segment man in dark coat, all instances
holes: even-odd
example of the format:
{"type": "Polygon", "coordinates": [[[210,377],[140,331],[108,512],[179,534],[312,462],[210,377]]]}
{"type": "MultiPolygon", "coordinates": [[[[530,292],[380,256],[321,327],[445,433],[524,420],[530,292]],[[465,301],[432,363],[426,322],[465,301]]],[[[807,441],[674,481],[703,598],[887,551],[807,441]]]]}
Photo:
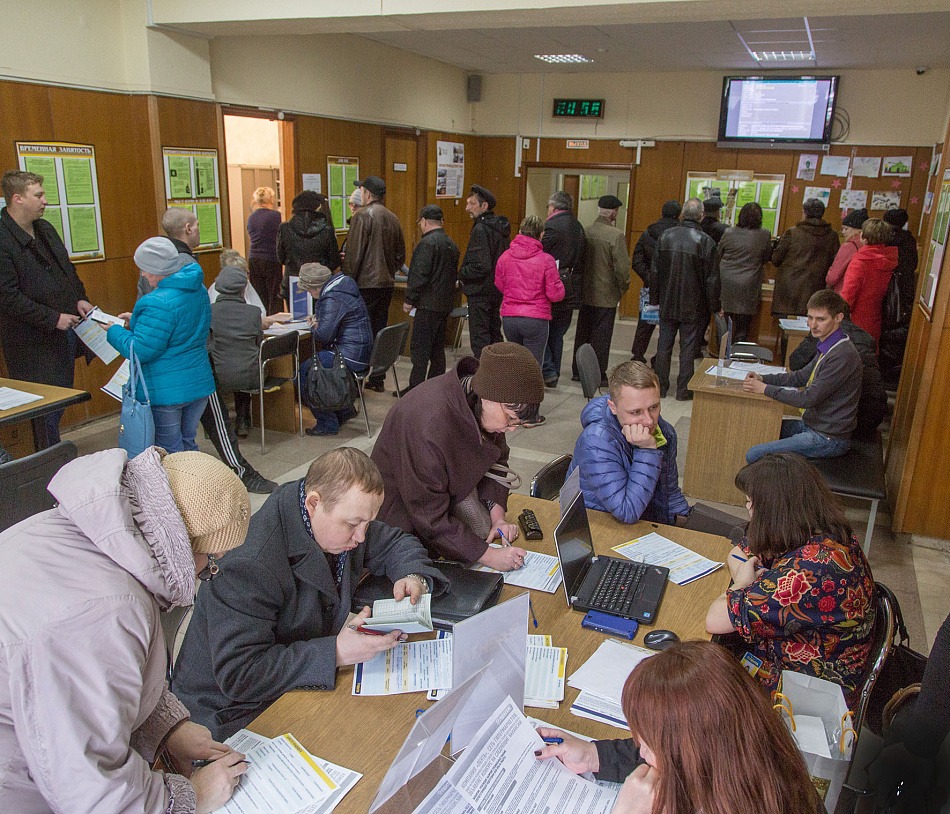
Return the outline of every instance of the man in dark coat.
{"type": "Polygon", "coordinates": [[[703,205],[704,215],[700,223],[700,225],[704,232],[714,240],[717,246],[728,227],[720,221],[719,215],[723,205],[722,199],[716,197],[703,200],[703,205]]]}
{"type": "Polygon", "coordinates": [[[773,298],[772,313],[778,315],[804,315],[807,310],[807,303],[812,294],[826,286],[826,275],[840,247],[838,235],[822,217],[826,208],[820,200],[812,198],[803,204],[803,220],[784,233],[775,246],[772,255],[772,261],[777,270],[773,298]]]}
{"type": "Polygon", "coordinates": [[[563,350],[563,338],[570,326],[574,310],[580,308],[583,285],[585,242],[585,231],[573,213],[573,199],[566,191],[556,191],[548,201],[548,213],[541,239],[543,250],[555,258],[558,264],[559,275],[565,287],[565,295],[562,300],[551,304],[552,315],[542,369],[546,387],[556,387],[560,373],[563,350]]]}
{"type": "MultiPolygon", "coordinates": [[[[678,201],[670,200],[663,204],[660,219],[647,227],[638,240],[633,252],[632,267],[640,278],[644,287],[649,288],[650,271],[658,239],[667,229],[679,225],[679,216],[682,208],[678,201]]],[[[631,351],[633,361],[646,362],[645,357],[654,329],[656,325],[639,319],[631,351]]]]}
{"type": "Polygon", "coordinates": [[[503,296],[494,283],[496,265],[499,257],[508,247],[511,229],[508,219],[504,216],[495,215],[496,199],[490,191],[480,185],[473,185],[466,203],[466,210],[474,221],[466,251],[459,272],[462,293],[466,296],[469,310],[469,326],[471,347],[475,358],[479,358],[484,347],[502,341],[500,309],[503,296]]]}
{"type": "Polygon", "coordinates": [[[446,373],[445,340],[447,319],[454,302],[460,252],[456,244],[443,229],[443,212],[439,206],[430,204],[423,207],[419,215],[418,223],[423,236],[415,248],[410,262],[405,300],[403,307],[406,314],[416,308],[410,343],[411,370],[408,390],[425,380],[446,373]]]}
{"type": "Polygon", "coordinates": [[[651,300],[659,305],[660,333],[655,366],[659,378],[661,397],[665,397],[669,388],[672,351],[676,333],[680,333],[680,352],[676,399],[683,401],[693,398],[686,386],[693,375],[695,359],[711,314],[720,312],[720,282],[716,242],[704,233],[699,223],[704,208],[699,198],[690,198],[683,207],[681,224],[664,232],[659,238],[651,269],[651,300]]]}
{"type": "MultiPolygon", "coordinates": [[[[62,387],[73,387],[78,338],[73,329],[94,307],[87,301],[84,286],[69,258],[67,249],[53,225],[41,218],[47,206],[42,176],[23,171],[9,171],[4,174],[0,184],[7,205],[0,213],[0,337],[9,376],[14,379],[62,387]]],[[[38,421],[37,444],[41,448],[60,442],[59,423],[64,411],[55,411],[38,421]]]]}
{"type": "Polygon", "coordinates": [[[416,538],[374,520],[383,499],[383,482],[375,465],[361,451],[344,447],[327,452],[313,462],[305,478],[282,485],[253,516],[245,543],[221,561],[218,575],[199,589],[194,611],[174,671],[172,686],[195,720],[209,728],[216,739],[225,739],[252,720],[283,694],[296,689],[333,690],[338,667],[364,662],[399,643],[398,630],[383,636],[361,634],[355,629],[370,615],[368,607],[346,626],[354,592],[365,569],[394,581],[393,598],[411,597],[414,604],[425,592],[442,593],[447,584],[416,538]]]}
{"type": "Polygon", "coordinates": [[[893,274],[899,292],[900,306],[897,322],[892,322],[888,310],[884,310],[881,336],[878,345],[878,360],[886,388],[896,390],[898,386],[917,286],[918,245],[915,236],[905,228],[909,217],[905,209],[886,210],[882,218],[894,229],[891,244],[898,247],[898,262],[893,274]]]}

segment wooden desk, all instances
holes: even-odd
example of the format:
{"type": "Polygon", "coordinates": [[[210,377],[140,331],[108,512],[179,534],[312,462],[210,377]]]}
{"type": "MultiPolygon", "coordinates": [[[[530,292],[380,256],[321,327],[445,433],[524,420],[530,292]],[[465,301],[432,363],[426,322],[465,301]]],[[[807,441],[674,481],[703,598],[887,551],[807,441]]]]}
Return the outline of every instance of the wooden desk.
{"type": "MultiPolygon", "coordinates": [[[[365,774],[338,807],[337,812],[366,812],[385,774],[413,724],[416,709],[430,707],[422,693],[356,698],[351,695],[352,668],[340,669],[334,692],[294,691],[283,696],[248,726],[251,730],[270,738],[290,731],[314,755],[365,774]]],[[[705,613],[712,601],[724,591],[730,580],[726,567],[683,588],[669,583],[658,612],[657,627],[675,630],[682,639],[710,639],[704,628],[705,613]]],[[[553,594],[531,591],[532,603],[540,625],[536,630],[529,624],[529,632],[552,635],[554,645],[569,648],[568,676],[578,669],[605,639],[604,635],[581,629],[582,613],[569,609],[562,588],[553,594]]],[[[725,538],[644,522],[626,526],[603,512],[588,511],[596,551],[606,553],[613,546],[658,529],[665,535],[705,556],[723,561],[732,547],[725,538]]],[[[559,710],[526,709],[526,713],[555,725],[601,739],[624,737],[621,730],[570,714],[570,706],[579,692],[569,686],[559,710]]],[[[523,507],[532,507],[542,527],[545,539],[528,543],[528,549],[555,555],[553,532],[560,517],[558,503],[512,494],[507,516],[512,522],[523,507]]],[[[505,586],[500,602],[517,595],[525,589],[505,586]]],[[[642,626],[634,642],[642,646],[644,631],[642,626]]]]}
{"type": "MultiPolygon", "coordinates": [[[[410,333],[407,339],[402,355],[408,359],[410,355],[411,339],[411,327],[414,320],[403,309],[407,287],[407,281],[398,279],[395,283],[392,297],[389,308],[388,325],[393,325],[408,321],[410,325],[410,333]]],[[[448,349],[453,346],[458,327],[458,319],[448,318],[445,337],[445,344],[448,349]]],[[[453,309],[464,303],[463,297],[460,290],[456,290],[452,305],[453,309]]]]}
{"type": "Polygon", "coordinates": [[[787,368],[789,365],[789,359],[791,355],[798,347],[804,339],[810,335],[810,330],[787,329],[782,328],[782,345],[784,348],[783,363],[787,368]]]}
{"type": "Polygon", "coordinates": [[[10,379],[0,378],[0,386],[14,389],[41,396],[43,400],[35,401],[7,410],[0,410],[0,427],[28,420],[32,420],[34,451],[40,451],[39,438],[43,436],[37,434],[37,420],[48,414],[91,399],[91,394],[87,391],[41,384],[10,379]]]}
{"type": "Polygon", "coordinates": [[[744,505],[745,497],[734,485],[735,474],[745,465],[745,454],[751,446],[780,438],[784,404],[763,395],[744,392],[739,380],[727,380],[726,384],[717,386],[715,377],[705,372],[718,362],[713,359],[704,359],[687,386],[694,396],[689,432],[683,490],[688,496],[734,505],[744,505]]]}

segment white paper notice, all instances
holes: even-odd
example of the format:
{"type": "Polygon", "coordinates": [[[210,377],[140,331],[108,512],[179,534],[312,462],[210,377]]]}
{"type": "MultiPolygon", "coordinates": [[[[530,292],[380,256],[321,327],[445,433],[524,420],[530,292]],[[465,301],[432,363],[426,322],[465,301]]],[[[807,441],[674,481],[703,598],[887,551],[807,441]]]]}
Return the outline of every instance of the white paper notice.
{"type": "Polygon", "coordinates": [[[669,569],[669,580],[678,585],[685,585],[717,570],[722,567],[723,563],[710,560],[664,537],[655,531],[612,549],[628,559],[653,565],[663,566],[669,569]]]}
{"type": "Polygon", "coordinates": [[[355,666],[352,693],[356,696],[374,696],[452,688],[452,640],[440,639],[422,641],[400,644],[388,651],[378,654],[371,660],[355,666]]]}
{"type": "Polygon", "coordinates": [[[322,193],[322,177],[320,173],[302,173],[302,184],[303,190],[310,190],[318,193],[322,193]]]}
{"type": "Polygon", "coordinates": [[[840,203],[840,209],[857,209],[864,208],[867,203],[867,190],[841,190],[840,203]]]}
{"type": "Polygon", "coordinates": [[[739,380],[744,380],[746,377],[746,372],[729,367],[725,367],[721,365],[714,365],[707,369],[706,373],[709,375],[719,376],[730,379],[739,380]]]}
{"type": "Polygon", "coordinates": [[[604,723],[629,732],[629,727],[620,703],[586,691],[581,691],[571,707],[571,713],[577,716],[604,723]]]}
{"type": "Polygon", "coordinates": [[[43,396],[25,392],[4,386],[0,388],[0,410],[8,410],[43,399],[43,396]]]}
{"type": "Polygon", "coordinates": [[[619,704],[624,684],[631,671],[643,660],[653,656],[655,652],[633,645],[624,644],[614,639],[606,639],[595,652],[568,680],[569,686],[588,691],[619,704]]]}
{"type": "Polygon", "coordinates": [[[765,364],[756,362],[745,362],[733,360],[730,365],[733,369],[740,370],[747,372],[754,372],[763,375],[786,373],[787,369],[785,367],[765,364]]]}
{"type": "Polygon", "coordinates": [[[831,188],[827,187],[810,187],[805,187],[803,199],[805,201],[813,198],[819,200],[827,207],[830,201],[831,188]]]}
{"type": "MultiPolygon", "coordinates": [[[[550,593],[554,593],[560,586],[561,582],[560,565],[557,557],[536,552],[528,551],[524,560],[523,566],[519,569],[503,573],[503,581],[507,584],[550,593]]],[[[475,570],[500,573],[486,566],[478,566],[475,570]]],[[[501,548],[497,545],[492,546],[496,548],[501,548]]]]}
{"type": "Polygon", "coordinates": [[[544,707],[553,708],[564,698],[565,689],[566,665],[568,654],[567,648],[529,645],[527,649],[525,687],[525,706],[539,706],[542,702],[544,707]]]}
{"type": "Polygon", "coordinates": [[[853,161],[853,176],[858,177],[878,178],[881,164],[881,157],[855,157],[853,161]]]}
{"type": "Polygon", "coordinates": [[[792,318],[782,318],[779,320],[781,328],[785,330],[798,330],[805,331],[809,330],[806,316],[799,316],[792,318]]]}
{"type": "MultiPolygon", "coordinates": [[[[842,177],[847,177],[850,165],[850,156],[833,156],[827,155],[823,157],[821,165],[821,174],[842,177]]],[[[809,199],[806,190],[805,200],[809,199]]]]}
{"type": "Polygon", "coordinates": [[[76,334],[91,351],[107,365],[120,355],[116,349],[109,344],[105,327],[90,315],[81,321],[74,329],[76,334]]]}
{"type": "Polygon", "coordinates": [[[106,385],[102,387],[102,391],[106,393],[118,401],[122,402],[122,389],[129,379],[130,373],[130,362],[126,358],[106,385]]]}

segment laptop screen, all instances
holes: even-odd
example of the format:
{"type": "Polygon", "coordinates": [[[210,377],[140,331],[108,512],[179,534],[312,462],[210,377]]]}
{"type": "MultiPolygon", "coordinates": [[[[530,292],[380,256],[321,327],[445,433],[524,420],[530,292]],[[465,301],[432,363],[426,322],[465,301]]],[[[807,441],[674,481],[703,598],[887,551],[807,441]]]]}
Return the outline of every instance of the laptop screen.
{"type": "Polygon", "coordinates": [[[574,498],[555,529],[554,536],[562,573],[564,588],[568,604],[572,605],[572,598],[577,595],[584,576],[586,567],[594,555],[591,533],[583,493],[579,491],[574,498]]]}

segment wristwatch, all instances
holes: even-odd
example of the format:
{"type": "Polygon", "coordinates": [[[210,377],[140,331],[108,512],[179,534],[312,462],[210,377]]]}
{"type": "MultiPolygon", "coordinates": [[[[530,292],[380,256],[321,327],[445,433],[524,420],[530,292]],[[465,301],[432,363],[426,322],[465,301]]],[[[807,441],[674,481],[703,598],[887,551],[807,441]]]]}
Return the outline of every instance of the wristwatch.
{"type": "Polygon", "coordinates": [[[429,589],[430,591],[428,580],[424,577],[418,574],[411,573],[406,575],[405,579],[413,578],[421,582],[424,587],[423,594],[429,593],[429,589]]]}

